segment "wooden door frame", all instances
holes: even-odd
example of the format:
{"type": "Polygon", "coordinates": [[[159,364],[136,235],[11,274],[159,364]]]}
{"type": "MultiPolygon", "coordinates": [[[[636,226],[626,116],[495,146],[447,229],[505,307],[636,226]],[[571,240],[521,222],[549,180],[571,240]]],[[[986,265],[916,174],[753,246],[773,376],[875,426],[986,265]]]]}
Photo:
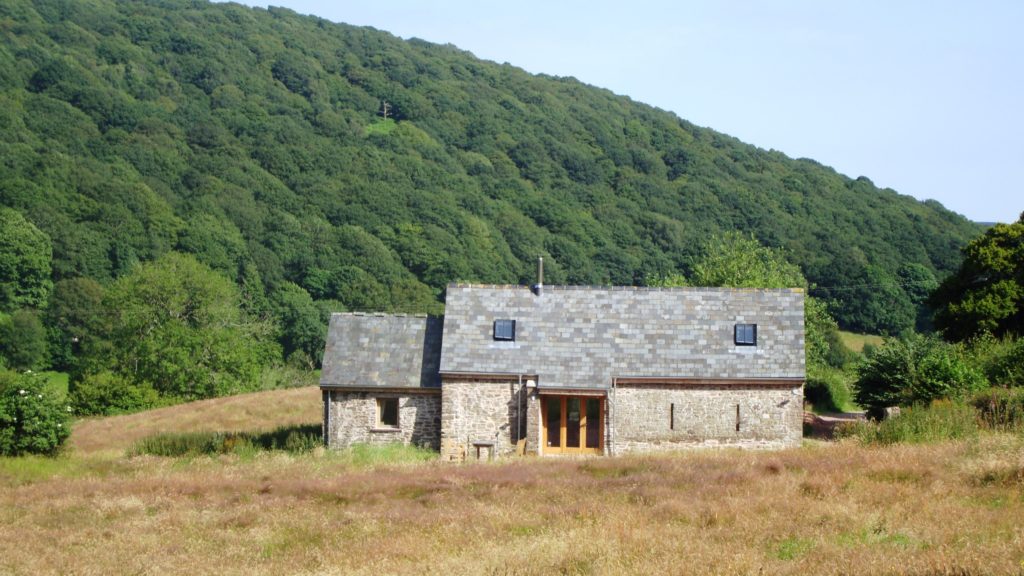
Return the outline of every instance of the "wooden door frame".
{"type": "Polygon", "coordinates": [[[546,394],[541,396],[541,433],[540,454],[591,454],[604,455],[606,407],[606,397],[602,396],[570,394],[546,394]],[[581,447],[569,447],[565,446],[567,438],[567,404],[569,398],[579,398],[581,403],[580,438],[581,447]],[[588,420],[591,416],[586,412],[586,404],[587,400],[596,398],[599,402],[598,429],[598,447],[585,447],[588,420]],[[560,413],[560,447],[547,447],[548,429],[548,411],[553,401],[557,401],[560,413]]]}

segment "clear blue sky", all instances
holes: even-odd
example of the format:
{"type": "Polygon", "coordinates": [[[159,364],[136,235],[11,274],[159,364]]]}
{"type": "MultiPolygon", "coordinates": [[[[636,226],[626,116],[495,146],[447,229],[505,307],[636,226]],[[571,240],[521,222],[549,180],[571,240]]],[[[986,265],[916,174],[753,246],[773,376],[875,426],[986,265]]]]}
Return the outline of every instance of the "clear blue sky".
{"type": "Polygon", "coordinates": [[[491,2],[425,0],[347,1],[278,0],[271,3],[338,22],[374,27],[403,37],[453,44],[484,59],[510,63],[531,72],[573,77],[677,114],[684,119],[737,137],[762,148],[779,150],[790,156],[812,158],[850,176],[867,176],[877,185],[922,199],[933,198],[973,220],[1012,222],[1024,211],[1024,110],[1024,1],[934,1],[822,0],[633,2],[596,0],[491,2]]]}

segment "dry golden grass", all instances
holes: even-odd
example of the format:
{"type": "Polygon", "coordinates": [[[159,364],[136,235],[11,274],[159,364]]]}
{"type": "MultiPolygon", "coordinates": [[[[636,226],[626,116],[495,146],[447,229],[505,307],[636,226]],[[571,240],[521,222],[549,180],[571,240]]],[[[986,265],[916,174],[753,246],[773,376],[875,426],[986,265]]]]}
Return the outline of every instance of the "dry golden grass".
{"type": "Polygon", "coordinates": [[[141,438],[161,432],[268,430],[283,426],[321,422],[322,415],[321,395],[318,387],[302,387],[239,395],[195,402],[133,414],[112,417],[84,419],[75,424],[68,445],[78,454],[90,454],[101,450],[121,452],[141,438]]]}
{"type": "Polygon", "coordinates": [[[123,456],[121,427],[133,438],[156,431],[269,428],[319,420],[319,401],[314,388],[225,399],[127,417],[82,423],[75,431],[76,451],[57,459],[34,458],[0,459],[0,574],[496,574],[1023,574],[1024,566],[1024,438],[989,434],[971,442],[877,448],[853,443],[816,443],[783,452],[706,451],[667,455],[580,459],[530,459],[462,466],[436,462],[361,469],[343,454],[320,451],[295,457],[284,453],[180,459],[123,456]]]}
{"type": "Polygon", "coordinates": [[[0,471],[0,572],[15,574],[62,573],[89,574],[412,574],[1020,574],[1024,557],[1024,443],[1019,437],[987,436],[973,443],[866,448],[849,442],[771,453],[724,451],[586,460],[527,459],[505,463],[456,466],[438,463],[360,470],[324,451],[304,456],[269,454],[247,460],[232,457],[174,460],[149,457],[71,456],[82,460],[26,480],[0,471]]]}

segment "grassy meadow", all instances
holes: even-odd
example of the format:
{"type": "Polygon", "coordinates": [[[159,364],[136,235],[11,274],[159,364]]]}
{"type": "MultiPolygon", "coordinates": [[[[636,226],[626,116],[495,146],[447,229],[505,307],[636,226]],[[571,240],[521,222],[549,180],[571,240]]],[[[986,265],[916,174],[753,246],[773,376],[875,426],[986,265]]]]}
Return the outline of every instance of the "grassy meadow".
{"type": "Polygon", "coordinates": [[[299,453],[272,451],[176,458],[126,455],[133,444],[155,432],[264,430],[319,422],[319,394],[315,388],[250,394],[128,416],[82,421],[76,426],[68,453],[57,458],[0,458],[0,574],[408,574],[1018,574],[1024,570],[1024,437],[988,433],[960,442],[867,447],[853,439],[835,443],[808,441],[804,447],[781,452],[705,451],[681,454],[577,459],[530,459],[462,466],[439,463],[418,450],[390,448],[327,452],[320,448],[299,453]]]}
{"type": "Polygon", "coordinates": [[[849,349],[857,353],[862,353],[866,344],[877,347],[882,345],[884,340],[882,336],[870,334],[860,334],[853,332],[840,330],[839,333],[841,342],[849,349]]]}

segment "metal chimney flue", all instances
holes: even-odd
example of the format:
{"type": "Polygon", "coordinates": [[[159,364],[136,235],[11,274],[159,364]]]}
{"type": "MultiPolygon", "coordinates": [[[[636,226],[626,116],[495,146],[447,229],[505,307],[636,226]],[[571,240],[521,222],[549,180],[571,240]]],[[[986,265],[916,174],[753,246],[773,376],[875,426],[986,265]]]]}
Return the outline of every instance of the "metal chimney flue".
{"type": "Polygon", "coordinates": [[[538,260],[537,277],[537,282],[534,287],[534,291],[537,296],[541,296],[543,291],[543,258],[539,256],[538,260]]]}

